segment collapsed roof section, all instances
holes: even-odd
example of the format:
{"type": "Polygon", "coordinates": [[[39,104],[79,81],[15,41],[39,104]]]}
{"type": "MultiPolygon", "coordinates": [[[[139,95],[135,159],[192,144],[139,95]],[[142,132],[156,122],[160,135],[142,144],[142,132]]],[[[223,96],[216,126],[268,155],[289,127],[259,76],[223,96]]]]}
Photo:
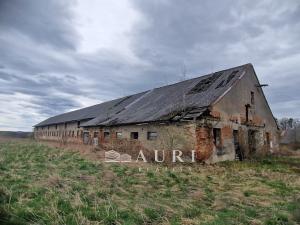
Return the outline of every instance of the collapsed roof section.
{"type": "Polygon", "coordinates": [[[157,121],[164,121],[196,118],[202,115],[212,103],[226,92],[244,73],[251,64],[247,64],[241,66],[225,70],[173,84],[157,88],[144,92],[129,96],[106,102],[96,105],[56,116],[50,118],[36,125],[36,127],[73,121],[88,121],[81,124],[82,127],[99,126],[109,126],[121,124],[126,124],[141,123],[157,121]]]}

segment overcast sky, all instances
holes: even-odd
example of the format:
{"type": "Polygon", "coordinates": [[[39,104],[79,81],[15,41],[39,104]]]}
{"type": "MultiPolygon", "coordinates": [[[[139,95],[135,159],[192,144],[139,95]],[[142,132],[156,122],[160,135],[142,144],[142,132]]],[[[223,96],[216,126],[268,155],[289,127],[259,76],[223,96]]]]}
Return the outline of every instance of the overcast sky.
{"type": "Polygon", "coordinates": [[[0,130],[31,130],[33,125],[53,115],[95,104],[108,100],[176,82],[182,79],[182,71],[186,68],[186,79],[251,62],[254,66],[261,82],[270,85],[264,89],[275,117],[300,117],[300,0],[257,0],[238,1],[224,0],[220,1],[204,0],[77,0],[0,0],[0,130]]]}

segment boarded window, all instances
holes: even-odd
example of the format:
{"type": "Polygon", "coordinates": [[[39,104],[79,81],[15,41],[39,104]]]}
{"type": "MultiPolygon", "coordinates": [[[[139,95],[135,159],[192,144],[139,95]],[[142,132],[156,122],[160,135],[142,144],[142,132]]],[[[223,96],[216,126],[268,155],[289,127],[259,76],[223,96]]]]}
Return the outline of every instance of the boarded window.
{"type": "Polygon", "coordinates": [[[219,72],[212,75],[207,78],[202,79],[199,83],[198,83],[190,90],[188,94],[194,94],[202,92],[207,91],[214,82],[221,76],[223,72],[219,72]]]}
{"type": "Polygon", "coordinates": [[[139,137],[138,132],[131,132],[131,136],[130,134],[131,139],[138,139],[138,135],[139,137]]]}
{"type": "Polygon", "coordinates": [[[157,136],[157,132],[148,132],[147,135],[147,139],[150,140],[156,140],[158,135],[157,136]]]}
{"type": "Polygon", "coordinates": [[[94,132],[94,138],[97,138],[98,136],[98,132],[94,132]]]}
{"type": "Polygon", "coordinates": [[[118,139],[122,139],[122,132],[116,132],[116,138],[118,139]]]}
{"type": "Polygon", "coordinates": [[[110,135],[110,132],[106,132],[108,131],[104,132],[104,139],[109,139],[110,135]]]}

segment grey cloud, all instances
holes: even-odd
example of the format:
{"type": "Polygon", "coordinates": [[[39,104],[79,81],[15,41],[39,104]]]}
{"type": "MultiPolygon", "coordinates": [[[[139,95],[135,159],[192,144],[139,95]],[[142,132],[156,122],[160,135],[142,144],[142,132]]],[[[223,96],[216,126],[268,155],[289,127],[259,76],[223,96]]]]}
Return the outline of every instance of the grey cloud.
{"type": "MultiPolygon", "coordinates": [[[[274,71],[279,71],[282,65],[280,61],[295,54],[300,61],[300,44],[299,40],[300,30],[300,5],[299,1],[252,1],[233,1],[229,0],[223,1],[185,1],[181,0],[175,1],[133,1],[137,10],[141,11],[144,18],[136,27],[132,44],[133,49],[138,56],[145,59],[152,64],[158,74],[163,74],[172,81],[178,79],[174,75],[180,72],[179,65],[185,64],[189,74],[194,76],[245,63],[252,62],[259,76],[268,82],[270,86],[266,92],[271,104],[285,103],[288,98],[293,99],[299,97],[298,85],[300,80],[277,88],[278,84],[285,83],[286,79],[282,78],[274,79],[277,75],[274,71]]],[[[291,116],[299,117],[298,106],[294,105],[285,112],[291,116]]],[[[299,66],[291,63],[291,67],[295,70],[287,75],[289,79],[298,77],[299,66]]],[[[274,111],[275,115],[282,116],[281,112],[274,111]]],[[[286,74],[287,71],[280,71],[286,74]]]]}
{"type": "MultiPolygon", "coordinates": [[[[274,18],[271,16],[277,12],[270,12],[266,9],[261,9],[260,1],[251,1],[251,5],[245,1],[239,4],[229,0],[223,1],[179,1],[172,1],[134,1],[136,8],[141,11],[144,16],[147,23],[143,23],[135,29],[136,31],[132,44],[135,51],[140,57],[146,58],[157,65],[166,65],[173,66],[175,62],[181,62],[185,59],[191,68],[195,67],[199,70],[202,67],[206,68],[212,64],[217,65],[224,64],[239,65],[239,59],[230,52],[232,46],[240,44],[247,50],[243,53],[245,58],[252,59],[251,55],[255,54],[255,59],[258,60],[266,56],[265,53],[270,57],[280,51],[276,43],[271,43],[272,48],[269,47],[273,37],[263,36],[266,30],[270,29],[276,31],[289,24],[285,22],[280,26],[272,24],[279,21],[281,16],[286,14],[289,15],[289,11],[284,11],[274,18]],[[255,43],[255,38],[259,38],[263,39],[259,43],[255,43]]],[[[274,9],[281,12],[281,2],[275,0],[277,8],[274,9]]],[[[295,28],[299,29],[299,24],[296,24],[286,31],[293,32],[295,28]]],[[[272,3],[265,0],[265,7],[272,3]]],[[[295,36],[297,32],[295,34],[287,33],[286,36],[295,36]]],[[[295,42],[296,45],[299,49],[299,44],[295,42]]]]}
{"type": "Polygon", "coordinates": [[[42,116],[47,117],[67,111],[72,108],[77,108],[81,106],[79,104],[73,96],[85,95],[80,89],[75,87],[76,78],[72,76],[68,75],[57,77],[49,75],[39,75],[23,76],[11,74],[8,74],[1,72],[0,77],[6,79],[3,85],[0,78],[0,87],[1,86],[0,94],[5,94],[14,95],[15,93],[19,93],[27,95],[33,97],[29,104],[25,103],[18,105],[23,107],[25,111],[29,109],[33,109],[38,112],[42,116]],[[62,94],[68,94],[65,96],[62,94]]]}
{"type": "Polygon", "coordinates": [[[6,29],[0,29],[0,43],[1,41],[0,50],[0,59],[1,63],[5,64],[5,68],[8,69],[19,70],[26,73],[30,74],[34,74],[46,72],[48,73],[57,71],[60,73],[65,73],[72,72],[72,68],[71,64],[73,63],[72,58],[76,52],[71,52],[67,50],[61,49],[59,51],[48,46],[42,45],[27,37],[21,34],[5,30],[6,29]]]}
{"type": "MultiPolygon", "coordinates": [[[[297,104],[292,105],[291,101],[298,102],[299,91],[298,91],[300,64],[295,62],[300,60],[300,4],[298,0],[282,1],[267,0],[261,1],[235,1],[231,0],[217,1],[179,0],[175,1],[167,0],[140,1],[132,0],[132,4],[142,17],[135,25],[130,33],[130,47],[134,54],[142,63],[137,63],[110,49],[99,49],[96,53],[83,54],[76,51],[80,41],[73,19],[74,15],[72,9],[75,2],[71,0],[62,1],[56,0],[43,1],[33,0],[26,1],[6,0],[0,2],[0,96],[14,96],[17,92],[31,97],[22,103],[24,108],[37,113],[41,119],[82,106],[79,97],[100,102],[146,90],[178,81],[184,78],[182,72],[184,65],[187,71],[186,79],[244,63],[252,62],[261,80],[271,85],[265,91],[276,116],[293,116],[300,117],[297,104]]],[[[37,118],[33,118],[33,114],[23,112],[16,115],[25,120],[23,124],[12,125],[23,129],[26,125],[38,122],[37,118]]],[[[12,105],[11,112],[16,113],[12,105]]]]}
{"type": "Polygon", "coordinates": [[[67,0],[63,1],[57,0],[42,1],[36,0],[28,0],[24,1],[20,0],[1,0],[0,5],[0,28],[20,32],[34,39],[37,43],[49,44],[59,48],[75,49],[78,36],[73,28],[71,7],[75,2],[72,0],[67,0]]]}
{"type": "Polygon", "coordinates": [[[40,74],[36,75],[18,75],[1,72],[0,75],[0,79],[6,80],[5,85],[2,86],[2,91],[8,90],[12,92],[19,92],[24,94],[28,94],[42,96],[49,94],[58,92],[72,94],[76,95],[83,94],[78,88],[74,88],[76,80],[75,78],[69,75],[65,75],[61,74],[60,77],[55,76],[51,75],[44,75],[40,74]]]}
{"type": "Polygon", "coordinates": [[[38,105],[37,111],[42,115],[46,117],[52,116],[64,112],[69,111],[67,110],[72,109],[80,107],[80,105],[70,97],[54,96],[44,96],[42,97],[36,98],[31,102],[33,103],[37,105],[38,105]]]}

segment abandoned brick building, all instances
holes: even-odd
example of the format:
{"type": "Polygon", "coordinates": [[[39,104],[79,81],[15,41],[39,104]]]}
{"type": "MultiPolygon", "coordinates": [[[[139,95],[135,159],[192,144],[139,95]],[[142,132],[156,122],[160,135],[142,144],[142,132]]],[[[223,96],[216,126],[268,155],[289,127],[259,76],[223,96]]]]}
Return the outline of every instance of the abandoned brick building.
{"type": "Polygon", "coordinates": [[[252,64],[248,64],[221,71],[143,92],[52,117],[34,126],[35,139],[43,140],[63,141],[67,143],[76,143],[84,145],[101,145],[114,141],[122,144],[124,140],[137,142],[145,149],[150,151],[171,148],[180,150],[191,149],[196,150],[196,157],[199,161],[214,162],[248,157],[252,154],[268,151],[278,148],[278,127],[264,94],[252,64]]]}

